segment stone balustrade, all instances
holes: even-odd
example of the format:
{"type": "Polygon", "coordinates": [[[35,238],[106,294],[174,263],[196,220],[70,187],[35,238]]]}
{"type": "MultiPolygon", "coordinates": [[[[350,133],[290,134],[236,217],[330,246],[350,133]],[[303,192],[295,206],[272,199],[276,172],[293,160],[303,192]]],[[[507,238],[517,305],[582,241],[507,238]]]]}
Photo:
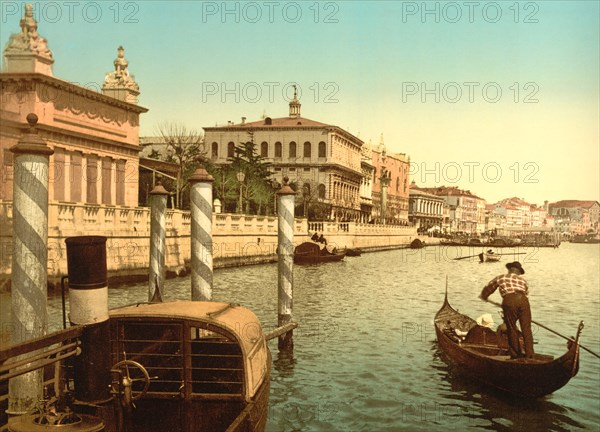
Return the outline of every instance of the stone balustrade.
{"type": "MultiPolygon", "coordinates": [[[[138,275],[147,271],[149,259],[150,208],[137,208],[107,205],[94,205],[66,202],[51,202],[49,206],[48,263],[49,279],[55,283],[67,273],[65,239],[72,236],[99,235],[107,237],[107,257],[109,274],[121,276],[138,275]]],[[[254,216],[239,214],[213,213],[213,255],[217,267],[276,261],[277,245],[277,218],[273,216],[254,216]]],[[[408,244],[416,235],[414,227],[366,224],[351,222],[309,222],[305,219],[295,219],[295,244],[308,240],[313,233],[323,234],[330,245],[340,248],[386,249],[408,244]]],[[[189,211],[169,209],[166,215],[166,265],[169,272],[184,273],[190,259],[190,239],[191,217],[189,211]]],[[[0,202],[0,288],[10,279],[12,252],[12,202],[0,202]]]]}

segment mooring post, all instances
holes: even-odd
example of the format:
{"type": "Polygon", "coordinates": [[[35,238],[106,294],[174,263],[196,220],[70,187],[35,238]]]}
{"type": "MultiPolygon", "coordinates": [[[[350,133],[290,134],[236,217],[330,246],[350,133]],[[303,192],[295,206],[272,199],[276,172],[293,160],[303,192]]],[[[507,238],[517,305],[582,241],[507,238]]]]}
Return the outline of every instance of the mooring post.
{"type": "MultiPolygon", "coordinates": [[[[281,188],[277,193],[278,203],[277,202],[278,214],[278,275],[278,328],[292,322],[293,298],[293,265],[294,243],[294,221],[295,193],[288,184],[289,178],[284,176],[284,182],[281,188]]],[[[278,337],[278,348],[281,350],[293,348],[293,334],[291,330],[278,337]]]]}
{"type": "Polygon", "coordinates": [[[208,301],[212,300],[213,276],[212,209],[213,199],[212,188],[214,179],[204,168],[200,166],[189,179],[190,187],[191,231],[191,296],[193,301],[208,301]]]}
{"type": "MultiPolygon", "coordinates": [[[[30,128],[10,150],[14,155],[13,200],[13,246],[11,288],[12,332],[12,343],[16,344],[45,335],[47,331],[48,319],[47,313],[48,219],[48,200],[49,158],[54,152],[38,134],[35,127],[38,120],[37,115],[31,113],[26,116],[30,128]]],[[[9,380],[9,399],[7,413],[11,415],[18,415],[29,412],[43,395],[43,370],[37,370],[9,380]]]]}
{"type": "Polygon", "coordinates": [[[150,193],[151,220],[150,233],[150,255],[149,282],[148,301],[162,301],[162,289],[165,277],[165,252],[166,248],[165,244],[166,234],[166,206],[168,193],[159,181],[150,193]]]}
{"type": "Polygon", "coordinates": [[[69,320],[72,325],[86,325],[80,338],[82,345],[85,349],[73,360],[74,374],[78,378],[74,383],[74,395],[77,400],[87,402],[96,402],[110,398],[109,386],[111,382],[110,365],[110,352],[107,348],[110,344],[110,334],[108,304],[108,288],[106,244],[107,238],[103,236],[81,236],[66,238],[67,262],[69,286],[69,320]]]}

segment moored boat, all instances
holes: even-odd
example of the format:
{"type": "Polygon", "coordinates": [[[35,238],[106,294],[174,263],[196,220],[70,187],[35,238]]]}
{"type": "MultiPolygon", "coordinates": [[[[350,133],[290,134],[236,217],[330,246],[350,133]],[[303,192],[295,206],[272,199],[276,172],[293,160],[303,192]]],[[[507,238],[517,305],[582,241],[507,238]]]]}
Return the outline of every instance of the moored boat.
{"type": "Polygon", "coordinates": [[[508,353],[508,344],[505,336],[486,327],[478,325],[474,319],[460,313],[450,305],[446,294],[443,305],[435,316],[434,323],[438,345],[449,361],[457,366],[467,374],[494,389],[522,398],[537,398],[552,393],[565,385],[577,374],[579,367],[579,339],[584,323],[580,323],[576,337],[568,343],[567,352],[557,358],[547,355],[536,353],[532,359],[511,359],[508,353]]]}
{"type": "MultiPolygon", "coordinates": [[[[93,366],[86,366],[90,359],[84,360],[89,346],[95,342],[84,326],[75,326],[45,337],[46,344],[55,344],[64,338],[66,347],[75,345],[82,352],[69,359],[75,361],[74,392],[68,416],[63,416],[63,431],[69,425],[84,422],[94,431],[160,432],[165,431],[263,431],[266,425],[270,382],[271,356],[259,321],[251,311],[238,305],[215,302],[175,301],[173,302],[144,304],[112,310],[106,328],[110,336],[101,358],[93,358],[93,366]],[[111,387],[110,393],[102,382],[108,382],[111,387]]],[[[64,405],[66,388],[61,390],[46,403],[41,412],[9,419],[9,431],[58,430],[58,423],[50,423],[56,417],[56,407],[64,405]]],[[[0,351],[0,365],[8,370],[16,354],[43,347],[44,341],[38,340],[0,351]]],[[[54,360],[50,357],[37,362],[46,365],[54,360]]],[[[57,376],[55,388],[62,382],[57,376]]],[[[62,369],[51,367],[60,375],[62,369]]]]}
{"type": "Polygon", "coordinates": [[[319,244],[311,242],[304,242],[296,247],[294,253],[294,263],[301,264],[309,264],[342,261],[346,254],[346,250],[337,252],[335,249],[331,252],[325,247],[321,248],[319,244]]]}

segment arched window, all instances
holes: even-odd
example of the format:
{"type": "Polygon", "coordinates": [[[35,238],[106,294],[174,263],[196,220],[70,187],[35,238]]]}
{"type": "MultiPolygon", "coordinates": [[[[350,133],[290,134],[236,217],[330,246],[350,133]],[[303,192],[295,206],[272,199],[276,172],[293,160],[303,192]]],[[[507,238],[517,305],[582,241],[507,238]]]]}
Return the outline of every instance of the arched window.
{"type": "Polygon", "coordinates": [[[326,143],[322,141],[318,143],[318,157],[321,158],[325,158],[326,156],[326,143]]]}
{"type": "Polygon", "coordinates": [[[261,157],[268,157],[268,143],[266,142],[262,142],[261,145],[261,157]]]}
{"type": "Polygon", "coordinates": [[[289,143],[289,157],[292,158],[296,158],[296,143],[293,141],[289,143]]]}
{"type": "Polygon", "coordinates": [[[229,142],[228,144],[227,151],[227,157],[234,157],[235,151],[234,153],[235,145],[233,142],[229,142]]]}
{"type": "Polygon", "coordinates": [[[311,143],[309,142],[305,142],[303,148],[303,156],[306,158],[310,158],[311,156],[311,143]]]}
{"type": "Polygon", "coordinates": [[[280,142],[276,142],[275,145],[275,157],[277,158],[281,158],[282,156],[282,143],[280,142]]]}
{"type": "Polygon", "coordinates": [[[213,159],[218,158],[218,144],[217,142],[213,142],[212,144],[212,148],[211,153],[213,159]]]}
{"type": "Polygon", "coordinates": [[[321,199],[325,199],[326,189],[324,184],[319,184],[318,189],[318,197],[321,199]]]}

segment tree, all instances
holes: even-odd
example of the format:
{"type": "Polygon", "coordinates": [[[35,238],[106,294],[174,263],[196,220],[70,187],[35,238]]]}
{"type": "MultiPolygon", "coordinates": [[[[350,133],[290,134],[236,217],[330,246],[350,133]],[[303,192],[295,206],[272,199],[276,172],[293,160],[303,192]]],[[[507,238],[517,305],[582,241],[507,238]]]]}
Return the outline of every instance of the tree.
{"type": "Polygon", "coordinates": [[[258,154],[251,134],[250,142],[242,143],[234,148],[234,157],[229,158],[230,163],[229,170],[226,176],[230,179],[235,178],[240,171],[244,174],[243,189],[242,193],[245,204],[245,212],[249,214],[252,206],[254,211],[258,214],[262,212],[266,213],[266,209],[272,200],[273,192],[269,179],[272,175],[271,169],[271,164],[263,157],[258,154]]]}
{"type": "Polygon", "coordinates": [[[157,130],[158,135],[162,138],[166,147],[166,154],[165,161],[177,164],[179,168],[175,184],[175,206],[178,208],[183,208],[184,204],[182,197],[184,188],[187,186],[187,180],[201,162],[206,159],[204,155],[206,154],[203,144],[202,134],[196,130],[190,129],[189,131],[186,126],[182,124],[173,122],[165,122],[158,125],[157,130]]]}

